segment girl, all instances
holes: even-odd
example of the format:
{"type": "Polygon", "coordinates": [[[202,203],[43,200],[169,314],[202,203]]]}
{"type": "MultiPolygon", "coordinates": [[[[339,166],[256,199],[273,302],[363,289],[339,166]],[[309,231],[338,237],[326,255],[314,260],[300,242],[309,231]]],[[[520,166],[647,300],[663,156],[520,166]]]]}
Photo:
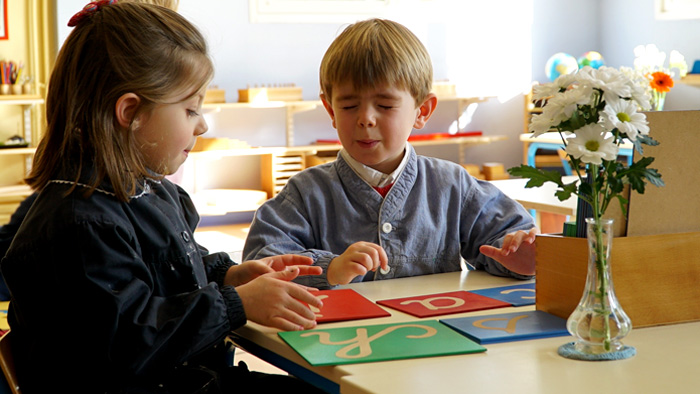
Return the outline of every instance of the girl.
{"type": "MultiPolygon", "coordinates": [[[[321,308],[321,302],[306,289],[288,281],[300,275],[320,273],[305,257],[281,256],[234,265],[226,253],[210,254],[194,242],[193,233],[199,218],[187,193],[163,177],[176,171],[207,126],[200,113],[205,89],[214,72],[202,34],[175,12],[158,6],[108,0],[91,3],[68,23],[75,27],[61,49],[51,77],[46,102],[47,130],[37,149],[32,171],[26,181],[39,193],[1,265],[12,296],[9,320],[19,380],[24,393],[50,392],[62,387],[73,392],[140,392],[181,393],[204,389],[228,390],[252,376],[236,367],[224,368],[223,341],[229,332],[251,320],[285,330],[314,328],[314,314],[306,304],[321,308]],[[60,336],[46,338],[48,330],[62,328],[60,336]],[[52,361],[71,353],[71,362],[52,361]]],[[[257,388],[278,384],[287,389],[304,384],[292,378],[261,379],[256,375],[257,388]]]]}

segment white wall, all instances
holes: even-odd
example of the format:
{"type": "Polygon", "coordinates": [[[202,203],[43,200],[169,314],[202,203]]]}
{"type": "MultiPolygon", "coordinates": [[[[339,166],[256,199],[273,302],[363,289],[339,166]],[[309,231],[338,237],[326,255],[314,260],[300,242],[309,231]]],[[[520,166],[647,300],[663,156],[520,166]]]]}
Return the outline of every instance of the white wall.
{"type": "MultiPolygon", "coordinates": [[[[601,33],[601,50],[610,65],[615,67],[632,65],[634,58],[633,47],[653,43],[668,56],[673,49],[677,50],[684,56],[690,70],[695,61],[700,59],[700,46],[697,41],[700,36],[700,19],[676,20],[656,20],[654,13],[654,0],[619,0],[609,1],[601,1],[599,29],[601,33]]],[[[677,82],[674,87],[667,95],[664,110],[695,110],[700,109],[700,89],[677,82]]]]}
{"type": "MultiPolygon", "coordinates": [[[[449,79],[457,83],[461,94],[498,96],[470,111],[465,130],[481,130],[487,135],[507,135],[510,140],[464,150],[468,162],[500,161],[508,167],[519,164],[522,158],[522,146],[517,137],[523,126],[523,102],[519,93],[527,90],[532,80],[545,81],[544,65],[551,54],[562,51],[578,56],[589,50],[601,51],[609,66],[632,66],[634,46],[653,42],[666,53],[675,48],[685,55],[689,63],[700,58],[700,47],[696,43],[700,30],[700,20],[673,22],[654,20],[654,0],[393,0],[404,5],[403,12],[384,16],[403,22],[422,39],[432,56],[436,79],[449,79]]],[[[237,89],[256,84],[294,83],[302,87],[305,100],[316,100],[318,92],[318,66],[325,49],[345,25],[340,23],[249,23],[247,0],[180,0],[180,13],[198,25],[208,39],[217,71],[213,83],[227,91],[227,101],[237,101],[237,89]]],[[[251,141],[261,145],[284,145],[284,126],[278,113],[235,112],[213,115],[209,136],[223,135],[251,141]]],[[[335,138],[335,133],[323,110],[319,109],[296,116],[296,144],[307,144],[318,138],[335,138]]],[[[457,115],[453,103],[442,103],[424,132],[446,132],[457,115]]],[[[698,107],[692,102],[700,93],[700,89],[678,86],[667,97],[667,109],[698,107]]],[[[58,0],[60,36],[65,37],[69,31],[65,23],[87,0],[58,0]]],[[[458,152],[455,148],[433,149],[424,153],[457,160],[458,152]]]]}

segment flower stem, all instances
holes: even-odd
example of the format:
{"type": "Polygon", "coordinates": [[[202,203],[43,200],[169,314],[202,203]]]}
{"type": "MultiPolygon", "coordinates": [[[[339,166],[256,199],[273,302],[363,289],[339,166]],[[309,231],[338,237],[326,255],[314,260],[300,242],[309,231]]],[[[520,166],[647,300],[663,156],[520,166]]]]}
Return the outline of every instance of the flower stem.
{"type": "Polygon", "coordinates": [[[608,290],[608,280],[605,274],[605,270],[607,265],[606,251],[604,250],[603,235],[603,227],[601,221],[602,213],[600,209],[600,190],[595,186],[599,169],[598,165],[590,164],[590,174],[592,179],[593,191],[591,196],[594,220],[595,247],[595,254],[598,285],[599,289],[596,295],[601,308],[599,312],[603,315],[604,339],[603,343],[605,351],[609,351],[611,347],[611,333],[609,317],[611,312],[605,300],[608,290]]]}

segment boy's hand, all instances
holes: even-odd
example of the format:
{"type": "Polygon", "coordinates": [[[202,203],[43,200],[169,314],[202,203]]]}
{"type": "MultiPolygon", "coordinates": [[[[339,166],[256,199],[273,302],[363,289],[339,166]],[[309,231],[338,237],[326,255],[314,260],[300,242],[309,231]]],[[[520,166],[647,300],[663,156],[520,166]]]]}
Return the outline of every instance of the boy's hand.
{"type": "Polygon", "coordinates": [[[481,245],[480,252],[486,256],[496,260],[509,270],[519,274],[528,276],[535,275],[535,241],[536,235],[540,231],[536,228],[532,228],[529,232],[523,231],[519,231],[505,235],[502,247],[500,249],[489,245],[481,245]]]}
{"type": "Polygon", "coordinates": [[[243,285],[236,287],[238,294],[242,301],[245,312],[248,319],[260,324],[284,330],[296,330],[311,329],[316,326],[315,315],[309,306],[313,306],[319,309],[323,306],[321,300],[314,296],[309,288],[289,282],[300,274],[300,266],[291,266],[282,271],[277,271],[260,276],[243,285]]]}
{"type": "Polygon", "coordinates": [[[353,244],[348,247],[344,253],[332,260],[327,269],[327,276],[329,284],[333,285],[346,284],[359,275],[364,275],[369,271],[374,271],[379,268],[388,269],[388,258],[383,248],[379,245],[373,243],[361,241],[353,244]]]}
{"type": "Polygon", "coordinates": [[[224,279],[224,285],[238,286],[246,283],[262,275],[278,271],[282,271],[291,266],[298,266],[299,270],[298,275],[319,275],[323,272],[321,267],[311,266],[313,259],[309,257],[291,254],[266,257],[259,260],[250,260],[238,265],[234,265],[229,268],[224,279]]]}

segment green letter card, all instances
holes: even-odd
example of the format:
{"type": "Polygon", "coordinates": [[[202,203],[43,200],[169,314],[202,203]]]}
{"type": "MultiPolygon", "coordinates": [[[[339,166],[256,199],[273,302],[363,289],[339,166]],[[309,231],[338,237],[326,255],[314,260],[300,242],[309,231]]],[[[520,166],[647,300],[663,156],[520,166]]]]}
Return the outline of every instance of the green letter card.
{"type": "Polygon", "coordinates": [[[279,332],[279,336],[285,341],[308,362],[312,365],[319,366],[370,362],[447,355],[483,352],[487,349],[435,320],[422,320],[411,322],[311,330],[279,332]]]}

